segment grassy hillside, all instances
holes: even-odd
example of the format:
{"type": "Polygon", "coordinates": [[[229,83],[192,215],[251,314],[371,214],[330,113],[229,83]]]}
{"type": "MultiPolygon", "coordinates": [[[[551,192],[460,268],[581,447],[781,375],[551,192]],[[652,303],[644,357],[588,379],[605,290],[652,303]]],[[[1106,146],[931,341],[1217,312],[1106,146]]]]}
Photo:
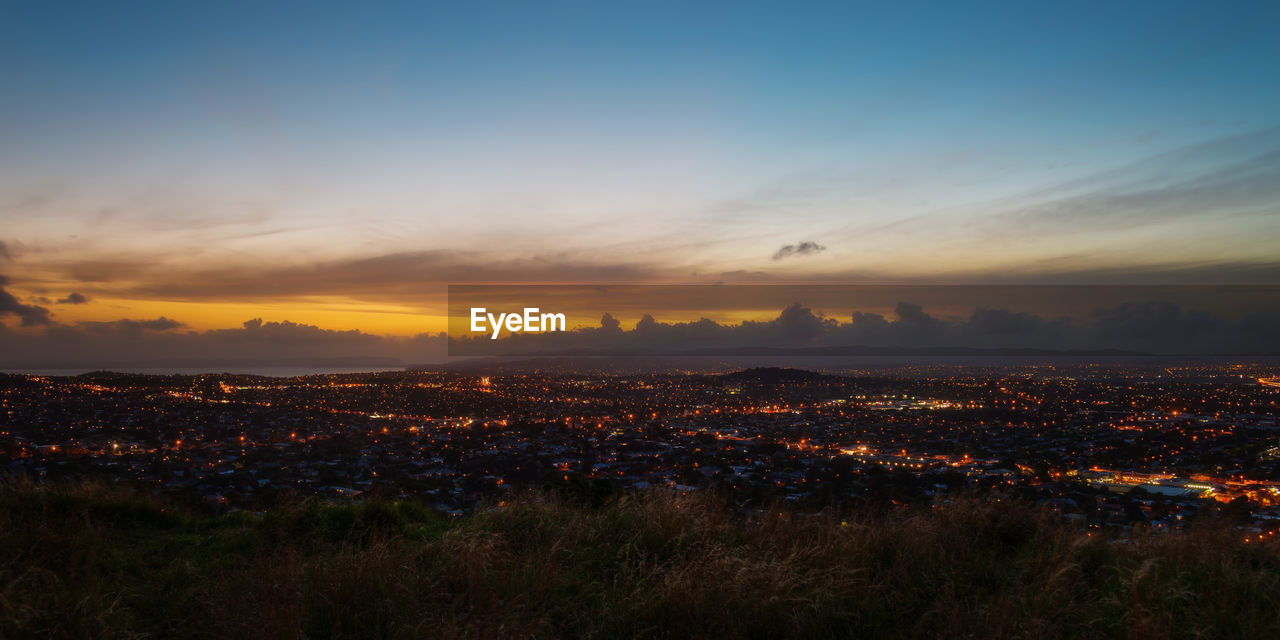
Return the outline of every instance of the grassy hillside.
{"type": "Polygon", "coordinates": [[[1113,542],[1056,523],[1032,507],[1013,504],[973,504],[881,517],[824,518],[777,512],[746,520],[708,494],[676,497],[657,493],[612,501],[599,509],[538,495],[469,518],[446,520],[416,504],[387,502],[352,505],[301,504],[266,514],[197,515],[153,497],[99,485],[50,488],[14,483],[0,487],[0,637],[420,638],[585,637],[863,637],[1098,638],[1280,638],[1280,545],[1246,544],[1227,526],[1113,542]]]}

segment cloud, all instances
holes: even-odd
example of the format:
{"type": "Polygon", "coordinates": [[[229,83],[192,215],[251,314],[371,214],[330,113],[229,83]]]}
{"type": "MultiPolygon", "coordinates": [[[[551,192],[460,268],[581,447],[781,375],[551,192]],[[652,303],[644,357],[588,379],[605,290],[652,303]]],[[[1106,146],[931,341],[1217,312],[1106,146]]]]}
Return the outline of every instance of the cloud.
{"type": "Polygon", "coordinates": [[[108,333],[124,332],[133,333],[144,331],[167,331],[183,327],[184,323],[161,316],[151,320],[143,320],[123,319],[105,322],[97,321],[80,322],[77,326],[91,332],[108,333]]]}
{"type": "MultiPolygon", "coordinates": [[[[227,265],[193,268],[149,261],[100,259],[40,263],[40,271],[55,275],[42,284],[48,287],[65,287],[68,281],[79,282],[82,294],[99,301],[117,297],[146,300],[251,302],[264,300],[277,301],[314,296],[343,296],[356,300],[399,304],[442,299],[445,285],[475,283],[565,283],[586,281],[600,283],[692,283],[697,282],[766,283],[778,280],[780,275],[757,270],[704,270],[691,274],[687,264],[589,261],[571,255],[549,254],[491,261],[479,252],[429,250],[296,264],[227,265]]],[[[1242,260],[1194,261],[1106,266],[1093,265],[1082,259],[1027,261],[1016,268],[993,269],[984,265],[909,276],[886,268],[830,269],[804,274],[803,281],[814,284],[837,282],[946,283],[1125,284],[1266,284],[1280,282],[1280,260],[1242,260]]],[[[822,244],[800,253],[801,243],[780,248],[781,260],[823,251],[822,244]]]]}
{"type": "Polygon", "coordinates": [[[811,241],[805,241],[794,245],[785,245],[776,251],[772,257],[774,261],[795,256],[804,256],[818,253],[826,250],[826,247],[811,241]]]}
{"type": "Polygon", "coordinates": [[[12,255],[9,250],[6,244],[2,241],[0,241],[0,259],[8,260],[12,260],[12,255]]]}
{"type": "Polygon", "coordinates": [[[1206,262],[1172,263],[1090,268],[1046,261],[1029,265],[1016,273],[984,273],[973,276],[988,282],[1035,282],[1039,284],[1105,284],[1145,285],[1269,285],[1280,281],[1280,261],[1267,261],[1239,260],[1206,262]]]}
{"type": "Polygon", "coordinates": [[[3,288],[9,282],[6,276],[0,275],[0,317],[9,315],[18,317],[22,326],[37,326],[48,325],[52,323],[48,309],[39,306],[22,304],[13,295],[3,288]]]}
{"type": "Polygon", "coordinates": [[[246,367],[281,366],[383,366],[394,368],[410,364],[442,362],[445,358],[444,336],[423,334],[411,337],[378,336],[353,330],[339,331],[293,322],[265,322],[259,318],[246,321],[241,327],[203,331],[182,331],[182,323],[163,317],[152,319],[124,319],[107,322],[86,322],[73,325],[51,324],[39,332],[19,332],[0,326],[0,369],[103,369],[139,367],[178,367],[223,371],[246,367]]]}
{"type": "Polygon", "coordinates": [[[83,304],[89,301],[89,298],[78,292],[72,292],[67,296],[56,301],[59,304],[83,304]]]}
{"type": "Polygon", "coordinates": [[[1280,127],[1197,144],[1148,158],[1117,169],[1024,195],[1004,205],[988,205],[998,210],[988,222],[1001,228],[1040,233],[1052,230],[1117,230],[1162,223],[1180,218],[1216,218],[1224,216],[1269,216],[1280,210],[1280,127]]]}
{"type": "Polygon", "coordinates": [[[621,331],[621,323],[609,313],[605,313],[602,317],[600,323],[600,328],[602,331],[613,332],[617,332],[621,331]]]}
{"type": "MultiPolygon", "coordinates": [[[[1133,341],[1144,343],[1155,349],[1164,351],[1175,350],[1186,344],[1210,344],[1222,349],[1221,342],[1239,328],[1208,312],[1184,309],[1178,305],[1165,301],[1138,301],[1129,302],[1110,308],[1099,309],[1094,312],[1095,323],[1092,328],[1098,335],[1098,339],[1114,342],[1133,341]]],[[[1272,327],[1280,327],[1279,322],[1272,327]]]]}
{"type": "Polygon", "coordinates": [[[775,321],[776,326],[780,333],[788,339],[795,341],[806,341],[814,339],[823,333],[828,327],[829,321],[797,301],[783,309],[775,321]]]}
{"type": "Polygon", "coordinates": [[[893,320],[880,314],[854,311],[846,323],[818,314],[799,302],[786,306],[774,320],[720,324],[705,318],[692,322],[663,323],[646,313],[632,330],[621,330],[608,314],[601,327],[583,328],[563,333],[521,334],[498,340],[450,338],[452,355],[654,354],[741,353],[764,353],[797,348],[809,355],[853,355],[860,349],[915,349],[1090,351],[1112,350],[1173,355],[1257,353],[1280,353],[1280,309],[1265,310],[1234,317],[1185,308],[1167,300],[1140,300],[1099,307],[1081,318],[1053,317],[999,308],[976,306],[967,317],[941,316],[929,313],[920,304],[904,301],[896,305],[893,320]]]}
{"type": "MultiPolygon", "coordinates": [[[[67,279],[84,282],[107,283],[110,293],[135,298],[157,298],[170,300],[243,301],[329,295],[402,303],[408,300],[422,300],[442,294],[442,285],[481,282],[570,282],[582,280],[585,273],[598,282],[641,282],[671,279],[684,272],[673,267],[639,263],[586,261],[571,255],[549,254],[497,259],[477,252],[438,250],[389,253],[367,257],[296,264],[222,265],[193,269],[176,267],[135,260],[80,260],[49,266],[63,273],[67,279]]],[[[106,293],[94,291],[97,298],[108,297],[106,293]]]]}
{"type": "Polygon", "coordinates": [[[562,333],[528,334],[497,340],[480,339],[467,344],[434,333],[407,337],[378,336],[355,330],[332,330],[289,321],[274,322],[252,319],[235,328],[192,332],[172,318],[132,319],[66,325],[49,322],[35,331],[11,329],[0,324],[0,369],[82,369],[146,367],[193,368],[220,372],[263,366],[399,366],[446,361],[446,345],[454,355],[580,354],[734,353],[764,353],[800,349],[810,355],[857,355],[859,349],[971,349],[1118,350],[1171,354],[1280,353],[1280,309],[1253,310],[1234,316],[1188,308],[1166,300],[1150,299],[1103,305],[1073,319],[979,305],[966,315],[941,314],[909,301],[899,302],[890,316],[854,310],[844,321],[816,312],[799,302],[787,305],[772,320],[721,324],[705,318],[689,322],[661,322],[648,313],[629,331],[611,315],[603,315],[598,325],[562,333]]]}

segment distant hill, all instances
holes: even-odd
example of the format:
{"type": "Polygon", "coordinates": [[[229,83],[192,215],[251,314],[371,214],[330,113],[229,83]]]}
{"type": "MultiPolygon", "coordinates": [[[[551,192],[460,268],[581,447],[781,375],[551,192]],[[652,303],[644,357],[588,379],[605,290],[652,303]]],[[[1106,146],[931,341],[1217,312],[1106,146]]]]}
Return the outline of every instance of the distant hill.
{"type": "Polygon", "coordinates": [[[627,358],[622,360],[597,356],[529,357],[504,357],[487,356],[474,358],[443,364],[418,365],[407,367],[407,371],[420,371],[494,375],[524,373],[607,374],[635,373],[665,368],[666,362],[651,358],[627,358]]]}
{"type": "Polygon", "coordinates": [[[1064,350],[1032,348],[982,348],[960,347],[880,347],[858,346],[832,346],[828,347],[758,347],[710,348],[687,351],[683,355],[703,356],[708,355],[731,356],[936,356],[986,357],[1015,356],[1075,357],[1084,356],[1149,356],[1154,354],[1116,349],[1097,349],[1091,350],[1069,349],[1064,350]]]}
{"type": "Polygon", "coordinates": [[[1154,359],[1175,362],[1191,358],[1180,356],[1159,356],[1119,351],[1054,351],[1022,349],[987,350],[971,349],[915,349],[848,347],[831,349],[745,350],[740,353],[711,354],[623,355],[619,354],[478,356],[440,364],[422,364],[405,367],[410,371],[447,372],[477,375],[496,375],[526,373],[605,374],[676,373],[726,374],[753,368],[793,368],[822,371],[828,371],[936,363],[983,366],[1022,365],[1035,361],[1058,362],[1066,360],[1120,359],[1146,363],[1154,359]]]}
{"type": "Polygon", "coordinates": [[[831,383],[846,382],[848,378],[809,371],[800,369],[777,367],[759,367],[715,376],[713,377],[725,383],[759,384],[766,385],[831,383]]]}

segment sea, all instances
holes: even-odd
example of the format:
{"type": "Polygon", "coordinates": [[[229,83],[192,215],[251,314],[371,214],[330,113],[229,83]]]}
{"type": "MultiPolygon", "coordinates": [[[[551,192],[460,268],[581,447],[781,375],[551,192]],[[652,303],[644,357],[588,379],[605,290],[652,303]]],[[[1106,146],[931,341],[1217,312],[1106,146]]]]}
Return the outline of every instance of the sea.
{"type": "Polygon", "coordinates": [[[372,373],[395,371],[403,371],[404,367],[312,367],[290,366],[255,366],[235,367],[222,368],[132,367],[33,369],[0,369],[0,373],[45,376],[73,376],[95,371],[155,375],[231,374],[286,378],[315,375],[337,374],[372,373]]]}

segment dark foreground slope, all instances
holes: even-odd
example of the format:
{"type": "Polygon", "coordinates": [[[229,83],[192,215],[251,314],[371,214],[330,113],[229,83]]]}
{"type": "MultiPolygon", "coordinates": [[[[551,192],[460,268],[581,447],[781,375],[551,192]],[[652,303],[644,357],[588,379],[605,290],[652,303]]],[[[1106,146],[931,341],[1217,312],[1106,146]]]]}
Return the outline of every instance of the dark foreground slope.
{"type": "Polygon", "coordinates": [[[879,637],[1280,638],[1280,545],[1244,542],[1226,526],[1115,542],[1062,526],[1033,508],[1014,504],[970,504],[884,517],[842,520],[775,513],[745,520],[707,494],[678,497],[654,493],[593,508],[536,496],[465,519],[445,520],[413,503],[306,504],[261,515],[204,516],[163,504],[159,499],[96,485],[55,489],[10,483],[0,492],[0,637],[428,638],[577,637],[879,637]]]}

